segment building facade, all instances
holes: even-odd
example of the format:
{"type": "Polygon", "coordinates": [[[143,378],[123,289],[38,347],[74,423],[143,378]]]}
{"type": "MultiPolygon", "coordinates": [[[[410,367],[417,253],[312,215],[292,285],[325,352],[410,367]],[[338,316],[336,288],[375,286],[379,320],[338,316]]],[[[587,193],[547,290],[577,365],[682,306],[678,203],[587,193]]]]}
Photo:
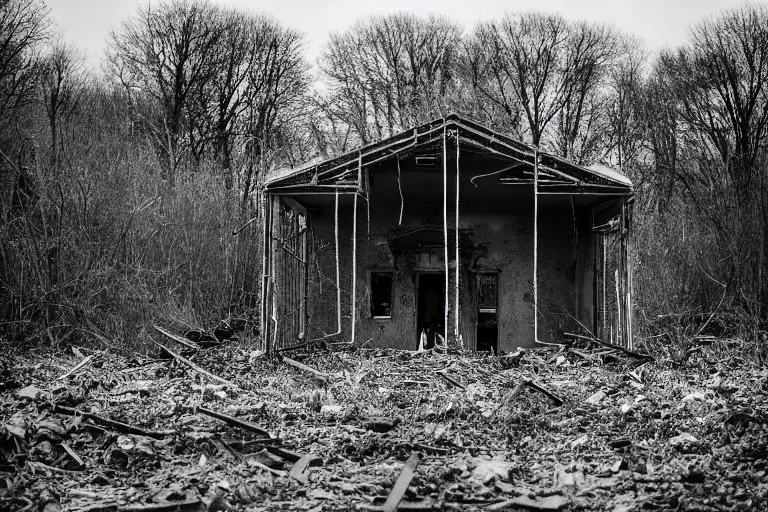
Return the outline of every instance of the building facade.
{"type": "Polygon", "coordinates": [[[541,151],[453,114],[341,156],[280,173],[267,183],[263,197],[265,209],[262,290],[262,340],[268,351],[318,342],[340,343],[414,350],[425,341],[427,347],[444,340],[451,346],[483,351],[506,352],[518,347],[559,342],[564,332],[577,333],[631,346],[631,274],[628,259],[631,236],[632,182],[618,172],[604,167],[581,167],[541,151]]]}

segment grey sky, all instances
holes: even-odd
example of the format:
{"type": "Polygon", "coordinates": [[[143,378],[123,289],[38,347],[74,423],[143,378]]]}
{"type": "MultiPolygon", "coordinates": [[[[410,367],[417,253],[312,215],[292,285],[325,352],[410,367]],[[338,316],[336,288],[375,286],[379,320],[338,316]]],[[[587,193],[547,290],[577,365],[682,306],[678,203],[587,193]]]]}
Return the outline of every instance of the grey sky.
{"type": "MultiPolygon", "coordinates": [[[[649,50],[656,51],[666,46],[675,46],[685,41],[688,27],[693,23],[727,8],[744,4],[743,0],[518,0],[510,1],[488,0],[264,0],[213,0],[217,3],[270,14],[286,25],[304,32],[308,40],[308,56],[314,60],[330,32],[344,30],[358,19],[369,15],[405,10],[420,14],[437,13],[446,15],[460,23],[468,30],[478,21],[500,17],[505,11],[542,10],[561,13],[569,18],[608,22],[623,30],[644,38],[649,50]]],[[[143,0],[47,0],[59,29],[65,37],[87,51],[91,65],[97,65],[101,58],[108,31],[131,13],[143,0]]]]}

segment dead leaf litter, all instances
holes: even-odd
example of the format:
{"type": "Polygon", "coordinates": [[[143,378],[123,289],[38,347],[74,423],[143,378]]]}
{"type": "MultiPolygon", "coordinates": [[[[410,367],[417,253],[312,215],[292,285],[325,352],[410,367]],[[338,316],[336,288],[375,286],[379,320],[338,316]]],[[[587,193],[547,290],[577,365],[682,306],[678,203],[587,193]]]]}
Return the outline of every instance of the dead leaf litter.
{"type": "Polygon", "coordinates": [[[766,454],[768,450],[768,370],[739,356],[739,341],[720,339],[681,367],[601,351],[585,359],[584,350],[525,350],[506,357],[371,350],[292,354],[286,362],[231,345],[175,352],[163,359],[131,358],[82,349],[55,357],[45,352],[3,350],[2,429],[0,436],[0,510],[210,511],[335,510],[765,510],[768,506],[766,454]]]}

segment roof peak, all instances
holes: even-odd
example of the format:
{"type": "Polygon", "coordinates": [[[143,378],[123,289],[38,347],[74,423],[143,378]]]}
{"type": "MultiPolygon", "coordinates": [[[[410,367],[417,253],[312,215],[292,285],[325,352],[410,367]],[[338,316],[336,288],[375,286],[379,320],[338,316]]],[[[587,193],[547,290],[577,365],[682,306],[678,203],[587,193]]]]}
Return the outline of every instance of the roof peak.
{"type": "Polygon", "coordinates": [[[359,166],[361,162],[364,167],[400,153],[415,146],[433,142],[442,137],[441,131],[449,126],[456,127],[463,140],[476,144],[482,142],[482,147],[490,153],[501,154],[532,166],[536,158],[544,168],[559,169],[563,172],[582,176],[586,174],[615,186],[632,191],[632,182],[618,170],[599,164],[588,166],[579,165],[545,151],[481,124],[455,112],[454,111],[425,123],[405,129],[380,140],[368,143],[338,156],[325,158],[317,157],[296,168],[284,168],[274,172],[267,181],[267,187],[293,179],[305,174],[316,176],[332,170],[359,166]],[[500,146],[495,149],[490,146],[500,146]]]}

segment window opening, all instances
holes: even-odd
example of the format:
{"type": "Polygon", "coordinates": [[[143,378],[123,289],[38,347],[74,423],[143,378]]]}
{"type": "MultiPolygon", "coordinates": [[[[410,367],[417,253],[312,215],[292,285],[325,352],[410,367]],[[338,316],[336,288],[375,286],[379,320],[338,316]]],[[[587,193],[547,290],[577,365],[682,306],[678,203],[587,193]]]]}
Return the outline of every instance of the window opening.
{"type": "Polygon", "coordinates": [[[374,318],[391,318],[392,290],[393,272],[371,272],[371,313],[374,318]]]}
{"type": "Polygon", "coordinates": [[[477,350],[498,352],[498,315],[497,311],[498,299],[498,273],[477,273],[477,300],[478,310],[477,333],[477,350]]]}

